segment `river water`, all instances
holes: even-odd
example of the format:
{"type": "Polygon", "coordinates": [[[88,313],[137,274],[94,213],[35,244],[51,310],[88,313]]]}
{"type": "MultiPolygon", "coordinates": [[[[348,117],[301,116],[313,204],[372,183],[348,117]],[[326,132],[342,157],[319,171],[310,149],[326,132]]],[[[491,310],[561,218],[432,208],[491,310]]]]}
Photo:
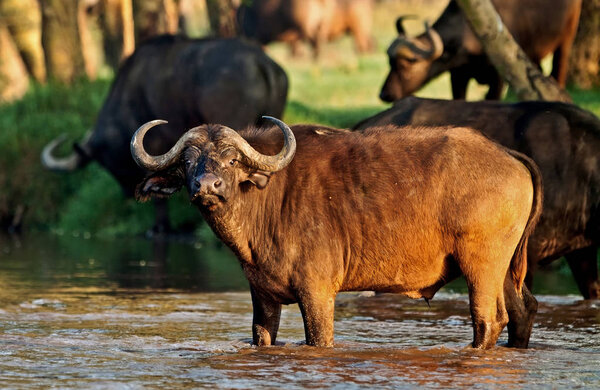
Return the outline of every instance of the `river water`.
{"type": "MultiPolygon", "coordinates": [[[[226,249],[183,243],[153,243],[144,239],[109,240],[34,234],[18,239],[0,238],[0,379],[2,388],[184,388],[213,387],[238,389],[272,387],[301,388],[406,388],[473,387],[477,388],[570,387],[600,388],[600,302],[581,301],[570,277],[556,273],[538,276],[534,292],[541,303],[529,350],[514,350],[499,346],[489,351],[476,351],[468,348],[472,335],[467,296],[460,280],[438,293],[430,303],[389,294],[370,296],[356,293],[340,294],[336,301],[334,349],[305,347],[301,316],[296,305],[284,306],[277,347],[258,348],[250,346],[252,311],[247,283],[236,261],[226,249]]],[[[505,331],[500,341],[507,341],[505,331]]]]}

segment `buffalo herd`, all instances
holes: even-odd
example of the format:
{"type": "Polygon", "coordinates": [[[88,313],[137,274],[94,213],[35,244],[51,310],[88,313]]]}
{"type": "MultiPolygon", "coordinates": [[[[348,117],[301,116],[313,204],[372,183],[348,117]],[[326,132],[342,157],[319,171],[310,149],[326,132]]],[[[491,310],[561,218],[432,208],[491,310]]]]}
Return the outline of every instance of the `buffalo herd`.
{"type": "MultiPolygon", "coordinates": [[[[597,254],[600,243],[600,119],[573,104],[537,101],[512,103],[425,99],[408,96],[442,72],[450,71],[454,99],[463,99],[470,77],[490,86],[487,99],[499,99],[503,81],[488,61],[455,1],[451,1],[440,18],[417,37],[408,39],[399,16],[396,26],[399,35],[387,49],[391,68],[380,95],[382,100],[395,102],[391,108],[357,123],[352,130],[315,125],[288,125],[281,121],[288,85],[285,72],[261,50],[260,46],[245,39],[193,39],[165,36],[144,43],[121,67],[92,131],[65,158],[55,156],[62,137],[49,143],[41,155],[46,168],[71,171],[95,159],[114,175],[126,193],[142,201],[154,199],[164,208],[164,200],[185,187],[191,201],[220,240],[235,253],[249,282],[253,306],[252,336],[255,345],[275,344],[283,304],[299,304],[308,345],[333,346],[334,302],[337,292],[374,290],[430,300],[442,286],[462,275],[468,287],[474,348],[493,348],[505,326],[508,330],[508,347],[527,348],[538,304],[530,291],[535,267],[565,256],[584,299],[600,299],[597,254]]],[[[272,40],[309,40],[317,51],[341,17],[351,19],[373,7],[372,0],[332,0],[299,2],[292,0],[257,0],[244,4],[237,13],[242,32],[263,44],[272,40]],[[320,17],[316,28],[307,14],[320,17]]],[[[554,53],[553,76],[564,86],[569,53],[578,23],[582,0],[493,0],[502,19],[529,57],[538,64],[545,55],[554,53]]],[[[369,23],[347,22],[360,50],[370,49],[369,23]]],[[[165,212],[157,212],[157,229],[168,227],[165,212]]]]}
{"type": "MultiPolygon", "coordinates": [[[[465,99],[467,86],[470,79],[475,78],[479,83],[489,85],[489,90],[485,99],[499,99],[502,92],[503,80],[489,61],[476,37],[470,28],[456,1],[451,1],[437,21],[422,34],[413,38],[406,37],[401,18],[396,23],[399,36],[393,41],[388,50],[388,54],[391,68],[379,95],[382,100],[390,102],[412,94],[430,80],[444,72],[450,71],[453,99],[465,99]]],[[[505,25],[528,57],[538,66],[546,55],[554,53],[552,74],[561,86],[565,85],[569,55],[576,34],[581,8],[581,0],[492,0],[505,25]]]]}
{"type": "MultiPolygon", "coordinates": [[[[109,171],[119,183],[126,196],[132,196],[137,183],[143,179],[145,172],[136,165],[129,154],[129,143],[136,128],[147,121],[157,118],[164,118],[171,123],[148,137],[147,146],[152,153],[162,153],[184,133],[184,129],[191,127],[198,123],[219,123],[238,128],[258,123],[263,115],[282,116],[286,101],[288,85],[287,76],[282,68],[272,60],[256,45],[239,40],[215,39],[189,39],[184,37],[164,35],[144,42],[121,66],[98,116],[94,129],[79,143],[74,144],[73,151],[68,157],[58,158],[53,154],[62,142],[63,136],[48,144],[42,153],[42,163],[49,169],[61,171],[71,171],[84,166],[91,161],[96,161],[109,171]]],[[[161,232],[169,228],[165,202],[156,202],[157,216],[154,230],[161,232]]]]}

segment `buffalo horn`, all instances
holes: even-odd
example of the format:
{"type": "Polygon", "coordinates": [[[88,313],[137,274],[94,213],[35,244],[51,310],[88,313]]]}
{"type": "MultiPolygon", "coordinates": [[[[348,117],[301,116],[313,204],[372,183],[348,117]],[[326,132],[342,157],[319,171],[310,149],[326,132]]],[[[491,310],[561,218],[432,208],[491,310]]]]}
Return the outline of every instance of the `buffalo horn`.
{"type": "Polygon", "coordinates": [[[425,22],[425,26],[426,30],[425,34],[431,45],[431,49],[425,49],[421,47],[421,43],[417,39],[400,37],[395,40],[388,50],[388,54],[390,57],[397,56],[407,58],[413,58],[417,56],[425,60],[434,60],[441,56],[443,49],[443,43],[440,36],[434,29],[430,28],[427,22],[425,22]]]}
{"type": "Polygon", "coordinates": [[[398,32],[399,35],[406,35],[405,28],[404,30],[403,24],[404,20],[411,19],[415,19],[418,17],[415,15],[402,15],[397,18],[396,23],[396,28],[398,32]]]}
{"type": "MultiPolygon", "coordinates": [[[[282,169],[290,163],[295,153],[296,147],[296,143],[295,138],[291,130],[286,124],[279,120],[271,117],[264,116],[263,118],[273,121],[284,132],[284,145],[282,149],[278,154],[273,156],[263,155],[250,146],[246,140],[234,130],[226,126],[222,126],[222,130],[228,142],[234,147],[244,156],[245,162],[248,166],[265,171],[274,172],[282,169]]],[[[151,171],[155,171],[163,169],[173,164],[176,160],[188,141],[195,139],[199,136],[197,131],[199,127],[194,128],[186,132],[168,152],[159,156],[152,156],[147,153],[143,146],[143,140],[146,133],[153,127],[157,125],[167,123],[165,120],[154,120],[142,125],[135,133],[132,138],[130,147],[132,155],[137,164],[141,167],[151,171]]]]}
{"type": "Polygon", "coordinates": [[[289,127],[285,123],[278,119],[268,116],[263,116],[262,118],[272,121],[281,129],[284,135],[284,144],[280,152],[276,155],[271,156],[262,154],[254,149],[245,139],[234,130],[224,126],[223,128],[228,136],[228,140],[245,158],[246,165],[256,169],[271,172],[276,172],[286,167],[292,160],[295,154],[296,148],[296,141],[293,133],[289,127]]]}
{"type": "MultiPolygon", "coordinates": [[[[66,134],[63,134],[53,140],[44,147],[41,156],[42,165],[47,169],[57,171],[73,171],[86,165],[89,159],[85,158],[80,153],[72,152],[69,156],[62,158],[55,157],[54,154],[56,150],[67,138],[66,134]]],[[[87,148],[87,144],[92,132],[88,132],[83,140],[80,148],[84,150],[87,148]]]]}
{"type": "Polygon", "coordinates": [[[431,44],[431,49],[429,55],[426,59],[434,60],[438,58],[442,55],[444,47],[443,46],[443,42],[440,36],[435,29],[431,28],[427,22],[425,22],[426,35],[429,40],[431,44]]]}
{"type": "Polygon", "coordinates": [[[137,129],[132,138],[130,145],[131,154],[136,163],[143,168],[152,171],[157,171],[168,167],[174,163],[178,158],[185,145],[189,140],[194,139],[198,135],[197,131],[198,127],[191,129],[185,133],[169,151],[162,155],[156,156],[152,156],[145,151],[143,144],[143,140],[147,132],[156,125],[169,123],[164,120],[154,120],[144,124],[137,129]]]}

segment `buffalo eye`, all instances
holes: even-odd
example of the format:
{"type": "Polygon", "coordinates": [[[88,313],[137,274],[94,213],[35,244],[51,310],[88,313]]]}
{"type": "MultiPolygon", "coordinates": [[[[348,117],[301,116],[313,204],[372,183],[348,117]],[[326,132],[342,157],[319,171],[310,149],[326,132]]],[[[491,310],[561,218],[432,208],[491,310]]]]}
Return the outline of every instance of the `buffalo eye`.
{"type": "Polygon", "coordinates": [[[235,166],[237,162],[237,160],[236,159],[232,159],[229,161],[229,165],[231,166],[235,166]]]}
{"type": "Polygon", "coordinates": [[[189,168],[191,166],[192,162],[191,160],[187,159],[186,158],[185,163],[186,168],[189,168]]]}

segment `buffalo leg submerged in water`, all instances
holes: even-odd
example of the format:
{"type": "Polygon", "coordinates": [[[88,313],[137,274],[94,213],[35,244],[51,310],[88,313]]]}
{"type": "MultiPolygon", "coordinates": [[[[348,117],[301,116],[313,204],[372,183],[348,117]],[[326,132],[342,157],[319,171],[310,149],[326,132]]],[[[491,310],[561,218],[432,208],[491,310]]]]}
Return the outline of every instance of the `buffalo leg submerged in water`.
{"type": "Polygon", "coordinates": [[[506,275],[504,287],[504,295],[509,318],[508,327],[508,346],[518,348],[527,348],[533,326],[533,322],[537,309],[538,305],[537,301],[526,286],[523,286],[521,296],[519,296],[514,288],[514,284],[510,274],[506,275]]]}
{"type": "Polygon", "coordinates": [[[260,346],[272,345],[275,343],[279,326],[281,310],[281,304],[277,303],[261,298],[255,290],[251,287],[251,292],[253,307],[253,322],[252,326],[253,344],[260,346]]]}
{"type": "Polygon", "coordinates": [[[302,314],[304,325],[306,340],[307,345],[323,347],[329,347],[333,346],[334,336],[334,317],[335,295],[324,294],[320,294],[318,290],[314,291],[310,290],[300,294],[298,303],[302,314]]]}

